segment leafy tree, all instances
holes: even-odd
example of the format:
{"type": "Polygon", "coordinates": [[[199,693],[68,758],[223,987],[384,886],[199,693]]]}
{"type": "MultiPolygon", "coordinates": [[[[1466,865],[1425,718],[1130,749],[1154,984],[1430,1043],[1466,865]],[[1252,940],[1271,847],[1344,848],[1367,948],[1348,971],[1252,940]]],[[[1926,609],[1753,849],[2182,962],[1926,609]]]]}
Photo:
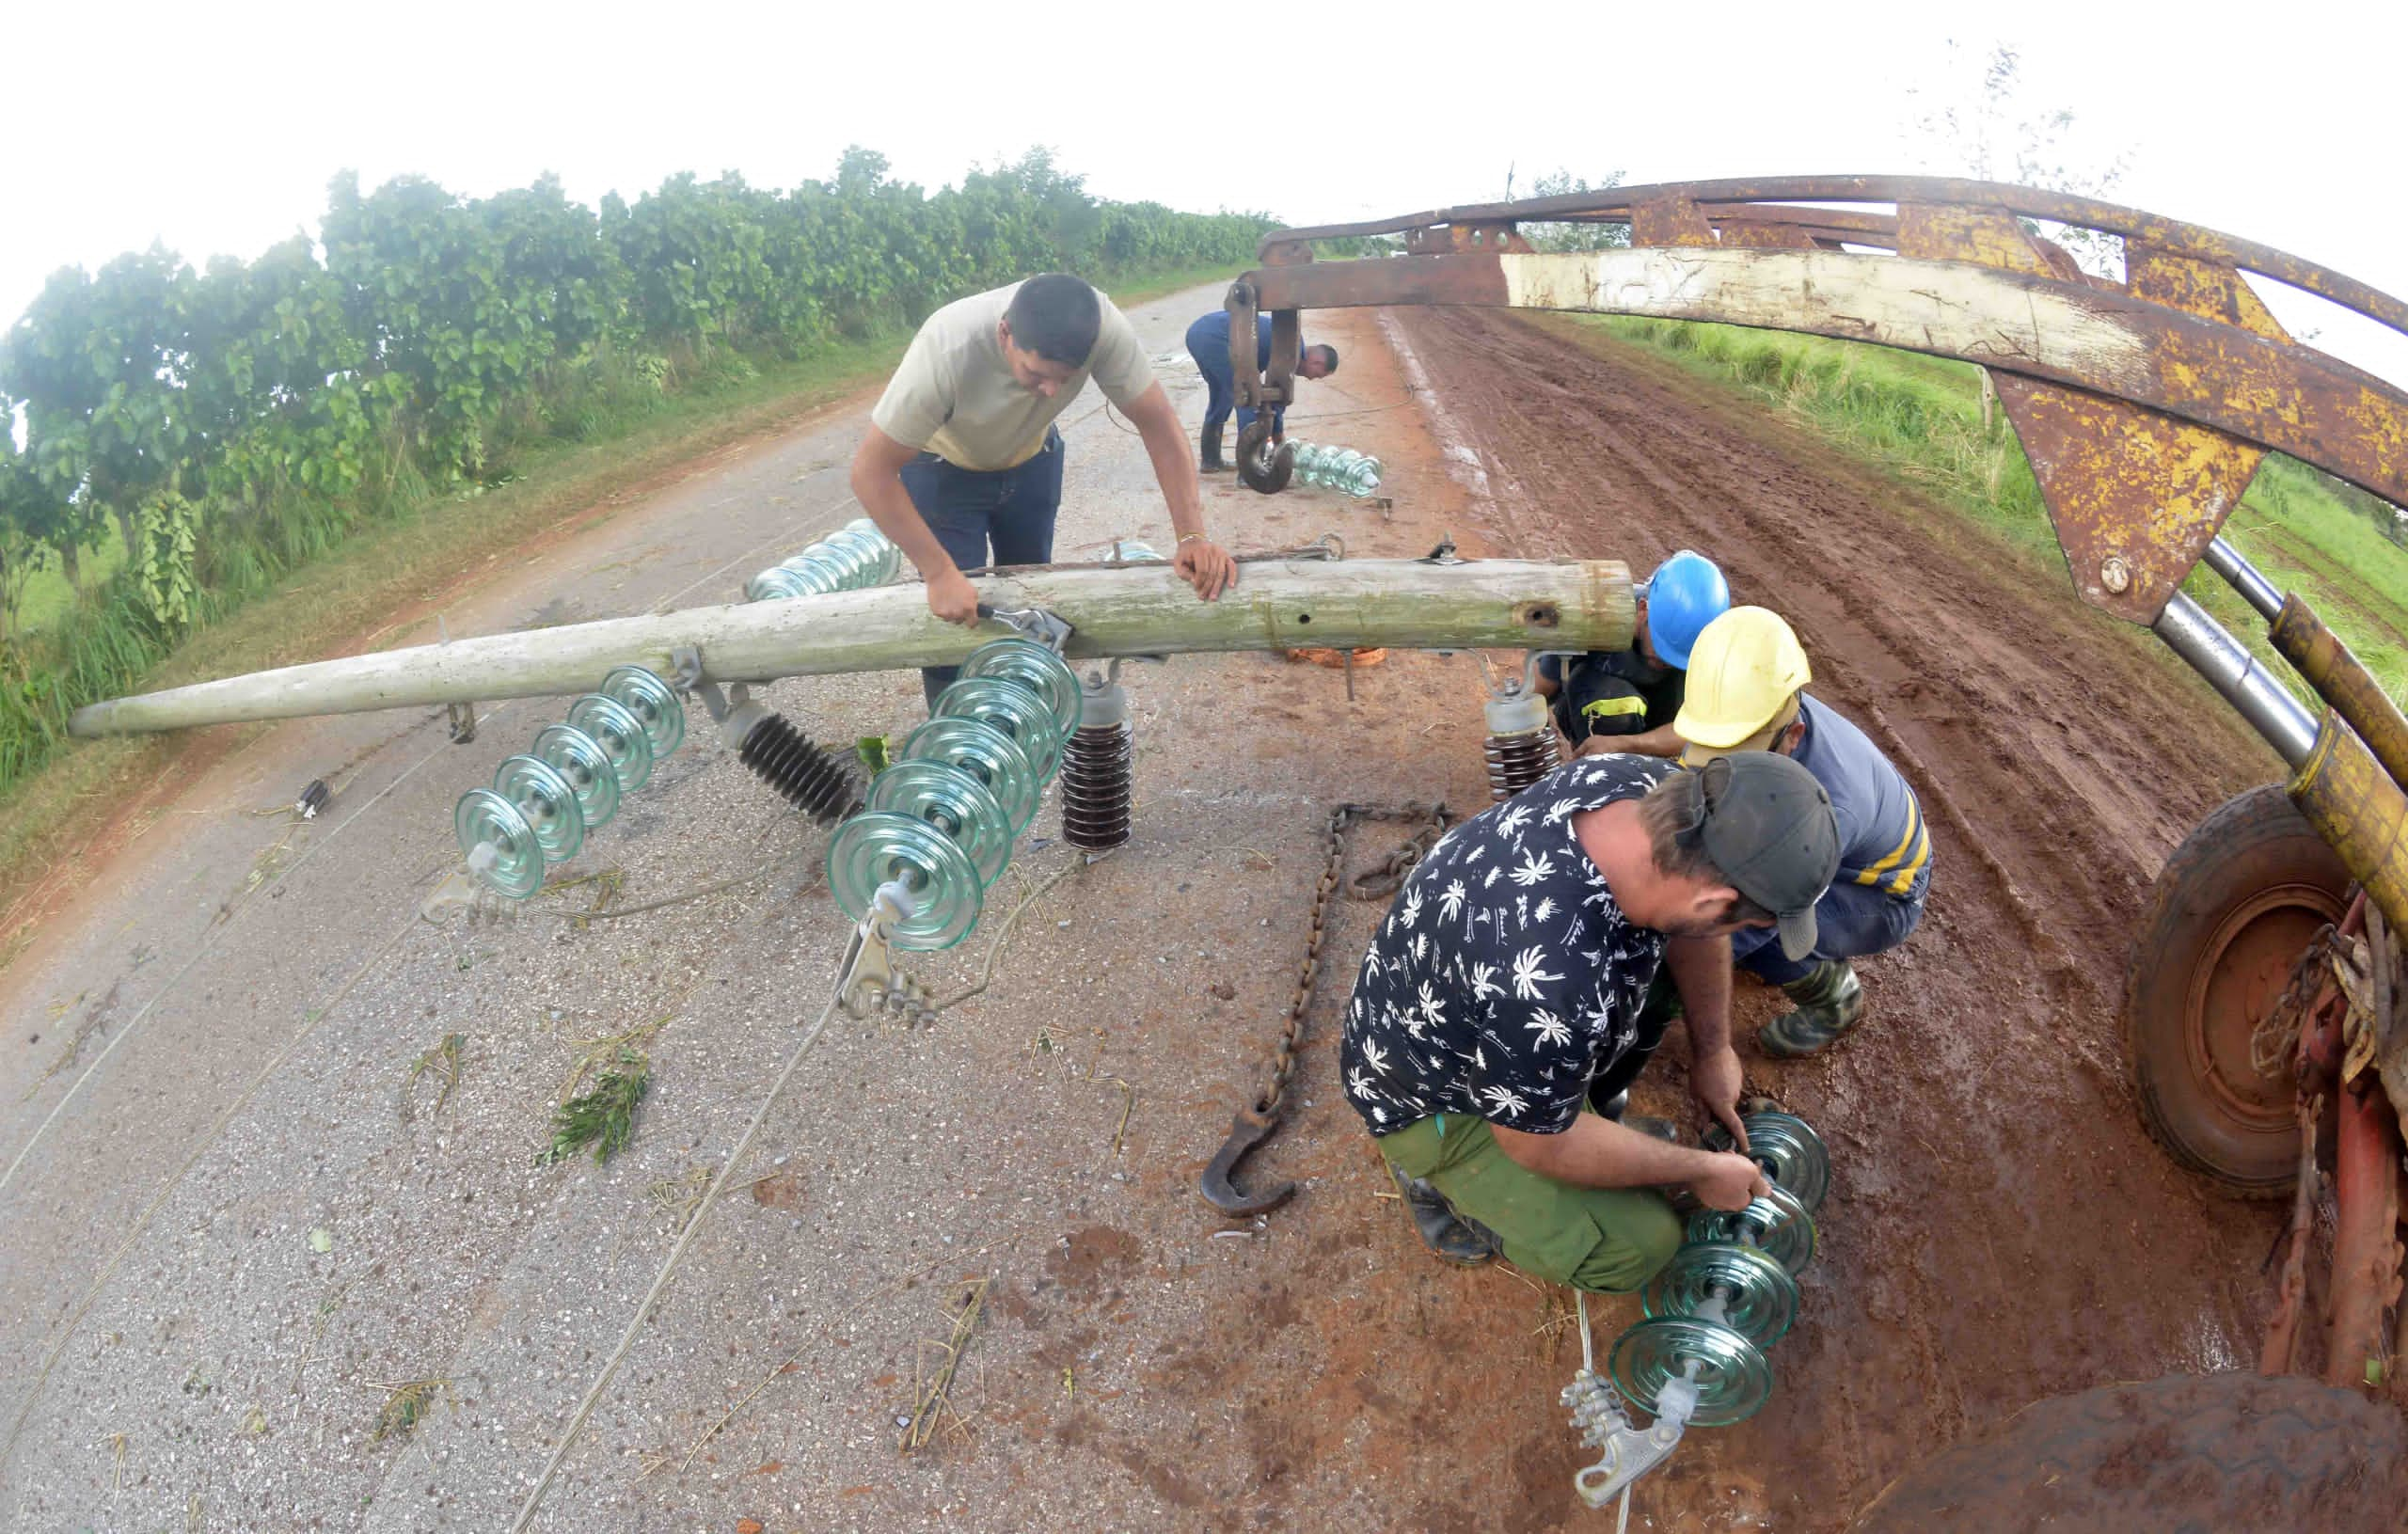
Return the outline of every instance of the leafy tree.
{"type": "MultiPolygon", "coordinates": [[[[1999,41],[1974,62],[1953,38],[1947,41],[1949,85],[1943,94],[1912,119],[1910,143],[1922,169],[1930,173],[2011,182],[2043,190],[2104,200],[2111,199],[2130,166],[2130,150],[2121,150],[2103,160],[2073,142],[2077,115],[2066,108],[2033,110],[2022,101],[2021,52],[1999,41]],[[1979,74],[1969,91],[1961,82],[1969,67],[1979,74]]],[[[2085,229],[2025,219],[2026,228],[2067,247],[2086,271],[2116,281],[2123,277],[2123,250],[2120,237],[2085,229]]]]}
{"type": "Polygon", "coordinates": [[[63,503],[17,448],[13,435],[14,403],[0,394],[0,640],[14,635],[26,583],[49,562],[63,503]]]}
{"type": "MultiPolygon", "coordinates": [[[[1518,230],[1536,251],[1546,252],[1576,252],[1625,247],[1630,244],[1627,225],[1587,222],[1539,222],[1521,223],[1518,230]]],[[[1573,176],[1560,166],[1553,172],[1536,178],[1524,197],[1537,198],[1607,191],[1623,184],[1624,174],[1621,169],[1608,172],[1595,183],[1573,176]]],[[[1514,198],[1513,170],[1509,167],[1505,195],[1508,201],[1514,198]]]]}
{"type": "Polygon", "coordinates": [[[113,517],[128,547],[133,542],[135,517],[146,498],[175,483],[189,440],[177,378],[191,367],[185,319],[192,276],[174,254],[155,244],[146,252],[122,256],[90,276],[72,268],[56,272],[0,347],[0,389],[24,403],[29,447],[37,471],[71,508],[57,530],[55,547],[71,581],[80,581],[79,555],[102,542],[105,518],[113,517]]]}

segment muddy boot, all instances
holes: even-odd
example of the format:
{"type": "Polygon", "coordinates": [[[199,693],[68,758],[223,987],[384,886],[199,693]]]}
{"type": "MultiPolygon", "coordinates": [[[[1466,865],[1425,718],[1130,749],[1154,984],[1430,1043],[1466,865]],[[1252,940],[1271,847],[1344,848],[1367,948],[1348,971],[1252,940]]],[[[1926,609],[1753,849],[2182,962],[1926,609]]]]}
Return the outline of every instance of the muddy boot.
{"type": "Polygon", "coordinates": [[[1765,1053],[1775,1058],[1798,1058],[1818,1053],[1856,1023],[1862,1009],[1862,988],[1846,960],[1826,960],[1800,979],[1784,984],[1782,988],[1798,1006],[1761,1028],[1757,1039],[1765,1053]]]}
{"type": "Polygon", "coordinates": [[[1669,1144],[1679,1144],[1679,1128],[1671,1120],[1652,1115],[1626,1115],[1628,1099],[1626,1089],[1603,1103],[1592,1103],[1600,1116],[1669,1144]]]}
{"type": "Polygon", "coordinates": [[[1199,473],[1222,473],[1230,471],[1233,466],[1224,461],[1221,449],[1223,431],[1222,426],[1207,426],[1202,433],[1199,462],[1199,473]]]}
{"type": "Polygon", "coordinates": [[[1497,1253],[1497,1243],[1492,1234],[1458,1217],[1440,1192],[1423,1179],[1409,1178],[1391,1162],[1388,1167],[1415,1226],[1428,1249],[1442,1259],[1458,1265],[1472,1266],[1486,1263],[1497,1253]]]}

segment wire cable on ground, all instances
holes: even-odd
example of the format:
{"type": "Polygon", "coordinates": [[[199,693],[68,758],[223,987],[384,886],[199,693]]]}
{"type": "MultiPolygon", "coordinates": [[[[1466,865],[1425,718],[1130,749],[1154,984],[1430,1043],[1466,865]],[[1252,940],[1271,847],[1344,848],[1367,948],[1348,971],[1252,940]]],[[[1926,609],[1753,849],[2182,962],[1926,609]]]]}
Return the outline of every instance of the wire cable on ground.
{"type": "MultiPolygon", "coordinates": [[[[274,879],[265,879],[241,897],[233,911],[108,1042],[78,1076],[0,1175],[0,1194],[4,1194],[28,1158],[64,1111],[119,1045],[134,1035],[161,1000],[175,992],[185,977],[224,942],[237,919],[253,905],[260,891],[290,879],[376,804],[452,747],[448,740],[413,764],[315,843],[274,879]]],[[[752,547],[730,561],[656,604],[651,611],[663,613],[676,601],[758,556],[761,550],[790,541],[806,524],[859,504],[849,494],[832,508],[815,510],[774,537],[752,547]]],[[[519,699],[494,704],[486,718],[496,720],[515,706],[519,699]]],[[[610,914],[630,914],[642,907],[610,914]]]]}
{"type": "Polygon", "coordinates": [[[996,960],[1022,914],[1074,870],[1101,861],[1117,851],[1117,847],[1090,858],[1072,860],[1022,897],[991,941],[979,979],[976,983],[940,1001],[930,1010],[932,1017],[984,991],[990,983],[996,960]]]}
{"type": "MultiPolygon", "coordinates": [[[[721,1191],[743,1160],[802,1059],[839,1007],[844,992],[834,989],[817,1020],[799,1042],[687,1222],[628,1323],[618,1345],[573,1415],[542,1474],[512,1524],[512,1534],[522,1534],[604,1391],[626,1358],[686,1251],[721,1191]]],[[[995,963],[1021,915],[1072,872],[1102,860],[1075,857],[1022,898],[991,942],[979,982],[933,1005],[931,1016],[984,991],[990,982],[995,963]]]]}
{"type": "MultiPolygon", "coordinates": [[[[112,1038],[76,1079],[19,1151],[0,1178],[0,1194],[4,1194],[34,1148],[40,1144],[57,1118],[118,1048],[135,1034],[159,1002],[173,993],[194,968],[219,948],[238,919],[257,902],[260,892],[286,882],[370,810],[452,747],[448,741],[409,767],[307,850],[294,862],[273,878],[262,879],[242,897],[230,915],[185,962],[112,1038]]],[[[498,717],[515,704],[507,703],[496,706],[491,717],[498,717]]]]}
{"type": "Polygon", "coordinates": [[[832,991],[819,1018],[798,1043],[688,1221],[628,1323],[623,1336],[570,1419],[541,1476],[528,1495],[511,1527],[514,1534],[526,1529],[600,1397],[628,1353],[691,1241],[735,1169],[739,1165],[802,1059],[836,1012],[843,992],[832,991]]]}

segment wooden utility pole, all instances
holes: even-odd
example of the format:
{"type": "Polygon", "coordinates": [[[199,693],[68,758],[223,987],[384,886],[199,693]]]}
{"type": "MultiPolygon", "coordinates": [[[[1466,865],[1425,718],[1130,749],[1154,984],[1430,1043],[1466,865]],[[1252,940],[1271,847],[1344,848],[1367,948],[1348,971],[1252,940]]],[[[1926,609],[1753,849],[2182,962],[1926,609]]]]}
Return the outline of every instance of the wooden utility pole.
{"type": "MultiPolygon", "coordinates": [[[[918,583],[550,627],[305,664],[91,704],[71,715],[70,732],[83,737],[214,724],[590,691],[612,667],[629,663],[672,676],[675,650],[698,650],[703,679],[728,682],[957,664],[977,646],[1011,631],[992,622],[970,630],[935,620],[918,583]]],[[[1167,564],[1044,567],[977,579],[981,599],[998,609],[1042,608],[1072,625],[1069,657],[1320,648],[1620,650],[1631,643],[1635,612],[1628,566],[1613,561],[1311,561],[1279,558],[1242,562],[1239,584],[1215,602],[1202,603],[1167,564]]]]}

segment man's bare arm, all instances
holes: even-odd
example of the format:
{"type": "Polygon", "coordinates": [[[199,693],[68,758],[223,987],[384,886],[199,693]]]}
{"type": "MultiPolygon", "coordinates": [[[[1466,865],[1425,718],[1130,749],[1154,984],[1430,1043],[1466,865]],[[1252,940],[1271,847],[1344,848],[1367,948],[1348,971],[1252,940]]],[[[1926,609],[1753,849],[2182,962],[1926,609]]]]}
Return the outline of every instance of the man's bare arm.
{"type": "Polygon", "coordinates": [[[976,592],[918,513],[901,482],[900,472],[920,451],[896,441],[873,424],[866,431],[850,467],[850,484],[854,495],[881,531],[910,558],[927,582],[928,605],[936,616],[948,622],[968,625],[976,623],[976,592]]]}
{"type": "Polygon", "coordinates": [[[1234,560],[1210,538],[1203,527],[1197,474],[1184,429],[1159,383],[1155,383],[1126,410],[1145,443],[1178,540],[1172,564],[1205,601],[1214,600],[1238,578],[1234,560]]]}
{"type": "Polygon", "coordinates": [[[1588,1187],[1611,1188],[1686,1185],[1695,1191],[1702,1202],[1718,1209],[1743,1209],[1750,1198],[1764,1195],[1768,1188],[1761,1170],[1744,1157],[1672,1145],[1585,1112],[1564,1132],[1538,1135],[1491,1123],[1491,1133],[1508,1157],[1528,1169],[1560,1181],[1588,1187]]]}

